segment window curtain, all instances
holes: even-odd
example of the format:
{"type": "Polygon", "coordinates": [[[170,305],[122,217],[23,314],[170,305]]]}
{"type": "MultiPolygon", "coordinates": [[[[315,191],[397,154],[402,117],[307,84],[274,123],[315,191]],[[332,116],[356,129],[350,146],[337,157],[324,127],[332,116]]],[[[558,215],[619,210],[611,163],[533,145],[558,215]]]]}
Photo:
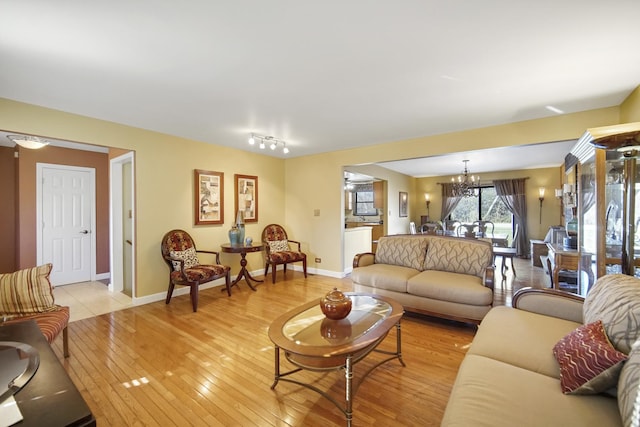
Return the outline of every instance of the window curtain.
{"type": "Polygon", "coordinates": [[[496,194],[514,216],[515,223],[518,225],[519,229],[518,237],[515,243],[516,253],[517,257],[524,257],[528,259],[530,250],[528,243],[528,232],[526,219],[527,217],[527,211],[525,191],[525,178],[509,180],[494,180],[493,183],[496,190],[496,194]]]}
{"type": "Polygon", "coordinates": [[[441,183],[442,187],[442,201],[443,199],[441,210],[441,220],[443,223],[460,202],[462,198],[454,195],[452,183],[441,183]]]}

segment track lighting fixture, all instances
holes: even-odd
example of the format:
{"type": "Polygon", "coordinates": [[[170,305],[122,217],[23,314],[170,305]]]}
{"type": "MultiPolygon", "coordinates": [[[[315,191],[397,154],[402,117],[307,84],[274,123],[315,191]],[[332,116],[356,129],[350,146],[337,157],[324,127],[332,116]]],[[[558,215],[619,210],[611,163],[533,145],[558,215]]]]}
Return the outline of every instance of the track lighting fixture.
{"type": "Polygon", "coordinates": [[[286,142],[273,137],[274,136],[267,136],[251,133],[248,141],[249,145],[255,145],[256,141],[259,141],[258,147],[261,149],[265,149],[267,144],[271,150],[275,150],[280,145],[282,146],[282,150],[283,154],[288,154],[290,151],[286,144],[286,142]]]}

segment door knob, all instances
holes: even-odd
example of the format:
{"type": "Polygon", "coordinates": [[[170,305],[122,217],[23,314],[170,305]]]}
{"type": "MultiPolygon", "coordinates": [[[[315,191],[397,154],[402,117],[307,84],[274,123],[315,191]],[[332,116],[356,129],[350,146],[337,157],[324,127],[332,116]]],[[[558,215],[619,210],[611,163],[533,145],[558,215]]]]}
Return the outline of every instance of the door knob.
{"type": "Polygon", "coordinates": [[[80,231],[80,234],[89,234],[89,231],[87,230],[84,230],[80,231]]]}

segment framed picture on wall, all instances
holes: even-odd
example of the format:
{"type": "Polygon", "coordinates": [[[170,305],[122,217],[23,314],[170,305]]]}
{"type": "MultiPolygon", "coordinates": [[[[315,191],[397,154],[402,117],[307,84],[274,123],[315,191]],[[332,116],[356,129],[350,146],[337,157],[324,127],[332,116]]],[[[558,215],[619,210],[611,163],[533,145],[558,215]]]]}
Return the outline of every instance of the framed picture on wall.
{"type": "Polygon", "coordinates": [[[408,215],[408,193],[406,192],[399,192],[399,217],[407,217],[408,215]]]}
{"type": "Polygon", "coordinates": [[[254,176],[235,174],[235,213],[242,211],[244,220],[244,222],[258,222],[258,177],[254,176]]]}
{"type": "Polygon", "coordinates": [[[195,225],[220,224],[224,224],[224,174],[220,172],[209,171],[196,169],[194,172],[194,190],[195,212],[195,225]]]}

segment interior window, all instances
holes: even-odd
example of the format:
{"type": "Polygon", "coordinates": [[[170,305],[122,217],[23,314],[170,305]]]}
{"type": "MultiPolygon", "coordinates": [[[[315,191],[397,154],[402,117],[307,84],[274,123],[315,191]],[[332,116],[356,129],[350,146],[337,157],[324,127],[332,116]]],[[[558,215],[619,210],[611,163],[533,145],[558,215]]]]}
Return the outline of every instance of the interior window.
{"type": "Polygon", "coordinates": [[[354,215],[361,216],[373,216],[378,215],[378,211],[374,206],[374,192],[372,182],[367,184],[356,184],[354,187],[354,195],[355,199],[354,210],[354,215]]]}

